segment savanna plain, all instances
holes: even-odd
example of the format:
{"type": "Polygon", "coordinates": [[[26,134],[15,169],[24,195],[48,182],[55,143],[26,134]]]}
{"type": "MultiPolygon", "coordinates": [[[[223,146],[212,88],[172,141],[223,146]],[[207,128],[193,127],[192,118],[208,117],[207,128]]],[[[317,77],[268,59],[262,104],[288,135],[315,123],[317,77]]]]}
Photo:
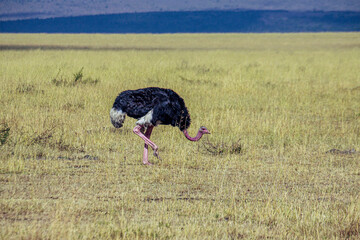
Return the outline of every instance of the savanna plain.
{"type": "Polygon", "coordinates": [[[304,34],[244,34],[94,35],[0,34],[0,239],[360,239],[360,33],[308,33],[304,34]],[[123,127],[117,130],[110,124],[109,111],[116,97],[122,90],[143,88],[151,86],[171,88],[184,98],[193,121],[188,133],[194,135],[200,126],[205,125],[211,132],[198,142],[188,142],[178,129],[170,126],[159,126],[154,129],[152,139],[159,147],[161,161],[150,155],[151,166],[142,165],[143,141],[132,132],[136,120],[127,118],[123,127]]]}

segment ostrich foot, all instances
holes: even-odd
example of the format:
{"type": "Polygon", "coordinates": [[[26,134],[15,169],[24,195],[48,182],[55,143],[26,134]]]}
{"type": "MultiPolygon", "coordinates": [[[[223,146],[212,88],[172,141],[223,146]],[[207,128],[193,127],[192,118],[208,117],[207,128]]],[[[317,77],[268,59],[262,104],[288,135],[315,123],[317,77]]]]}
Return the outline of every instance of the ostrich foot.
{"type": "Polygon", "coordinates": [[[157,147],[154,151],[153,155],[159,159],[160,160],[162,159],[160,158],[158,149],[157,147]]]}
{"type": "Polygon", "coordinates": [[[148,146],[145,142],[143,157],[143,164],[146,165],[152,165],[148,160],[148,146]]]}
{"type": "Polygon", "coordinates": [[[153,165],[153,164],[148,161],[143,160],[143,164],[146,165],[150,166],[153,165]]]}

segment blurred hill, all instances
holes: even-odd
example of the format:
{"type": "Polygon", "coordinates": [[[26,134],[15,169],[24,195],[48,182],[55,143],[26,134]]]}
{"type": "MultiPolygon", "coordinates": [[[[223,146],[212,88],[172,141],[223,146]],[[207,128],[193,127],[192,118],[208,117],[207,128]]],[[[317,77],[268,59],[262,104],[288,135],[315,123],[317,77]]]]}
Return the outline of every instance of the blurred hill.
{"type": "Polygon", "coordinates": [[[296,1],[288,0],[210,0],[195,1],[187,0],[182,1],[174,0],[89,0],[66,0],[0,0],[0,20],[12,20],[38,18],[42,19],[47,18],[106,14],[129,13],[154,12],[185,11],[224,10],[242,9],[253,10],[278,10],[301,11],[360,11],[360,0],[319,0],[315,1],[311,0],[296,1]]]}
{"type": "Polygon", "coordinates": [[[325,12],[321,11],[301,11],[267,10],[232,10],[224,11],[197,11],[163,12],[131,13],[67,17],[43,19],[35,19],[11,21],[0,21],[0,32],[45,33],[215,33],[238,32],[313,32],[336,31],[360,31],[360,12],[338,11],[325,12]]]}

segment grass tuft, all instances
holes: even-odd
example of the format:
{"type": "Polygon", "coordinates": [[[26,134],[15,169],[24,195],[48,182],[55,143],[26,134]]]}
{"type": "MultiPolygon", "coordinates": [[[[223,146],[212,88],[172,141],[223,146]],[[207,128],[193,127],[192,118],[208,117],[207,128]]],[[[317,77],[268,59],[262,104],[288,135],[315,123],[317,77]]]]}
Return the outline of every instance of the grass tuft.
{"type": "Polygon", "coordinates": [[[5,144],[10,134],[10,128],[7,124],[6,122],[2,122],[1,124],[0,122],[0,146],[5,144]]]}
{"type": "Polygon", "coordinates": [[[205,151],[203,152],[213,155],[233,154],[241,154],[243,151],[243,147],[241,143],[241,139],[238,139],[237,141],[229,143],[222,141],[218,143],[214,143],[210,142],[207,138],[207,140],[202,142],[201,145],[203,147],[199,147],[199,150],[204,149],[205,151]]]}
{"type": "Polygon", "coordinates": [[[67,87],[71,86],[75,86],[81,84],[97,85],[100,81],[99,77],[94,79],[90,77],[85,78],[83,72],[84,67],[82,67],[79,71],[74,73],[72,78],[66,77],[62,74],[61,75],[61,70],[60,68],[57,74],[51,81],[55,86],[67,86],[67,87]]]}

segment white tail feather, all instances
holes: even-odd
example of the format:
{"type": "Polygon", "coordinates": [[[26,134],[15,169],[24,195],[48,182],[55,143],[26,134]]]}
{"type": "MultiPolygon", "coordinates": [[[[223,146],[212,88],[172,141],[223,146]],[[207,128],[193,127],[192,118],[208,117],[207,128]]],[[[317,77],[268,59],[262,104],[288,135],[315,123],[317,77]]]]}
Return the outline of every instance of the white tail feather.
{"type": "Polygon", "coordinates": [[[120,128],[122,127],[125,120],[126,114],[119,109],[120,110],[113,108],[110,111],[110,115],[111,123],[113,124],[115,128],[120,128]]]}

